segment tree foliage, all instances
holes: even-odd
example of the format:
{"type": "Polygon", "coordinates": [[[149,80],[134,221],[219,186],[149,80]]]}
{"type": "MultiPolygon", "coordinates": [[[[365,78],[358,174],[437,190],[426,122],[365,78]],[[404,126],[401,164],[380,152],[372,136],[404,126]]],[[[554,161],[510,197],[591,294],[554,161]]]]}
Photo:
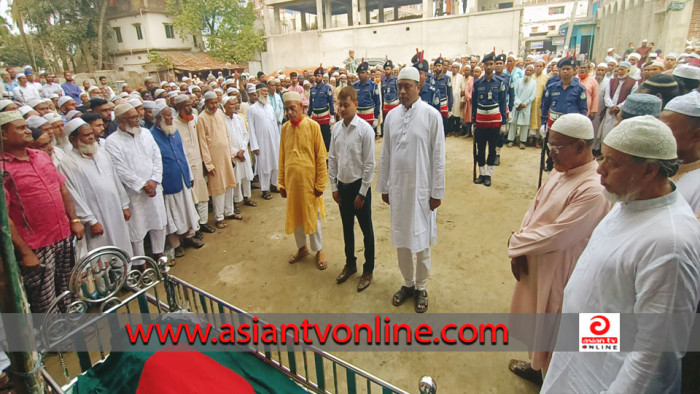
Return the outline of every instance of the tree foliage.
{"type": "Polygon", "coordinates": [[[173,69],[173,63],[172,58],[166,55],[165,56],[156,51],[149,51],[147,57],[150,63],[154,64],[154,65],[168,68],[169,70],[173,69]]]}
{"type": "MultiPolygon", "coordinates": [[[[0,34],[2,42],[0,46],[0,58],[7,66],[20,67],[26,65],[30,65],[34,64],[31,52],[26,50],[22,38],[18,35],[6,34],[8,35],[0,34]]],[[[31,35],[28,39],[34,53],[41,54],[41,48],[37,43],[37,38],[31,35]]],[[[47,65],[43,57],[36,57],[36,66],[42,68],[46,67],[47,65]]]]}
{"type": "Polygon", "coordinates": [[[264,49],[264,40],[261,32],[255,29],[254,24],[256,17],[253,2],[245,2],[233,0],[166,0],[166,11],[173,20],[174,27],[182,37],[191,35],[204,37],[204,41],[210,54],[217,59],[236,63],[251,60],[256,52],[264,49]]]}

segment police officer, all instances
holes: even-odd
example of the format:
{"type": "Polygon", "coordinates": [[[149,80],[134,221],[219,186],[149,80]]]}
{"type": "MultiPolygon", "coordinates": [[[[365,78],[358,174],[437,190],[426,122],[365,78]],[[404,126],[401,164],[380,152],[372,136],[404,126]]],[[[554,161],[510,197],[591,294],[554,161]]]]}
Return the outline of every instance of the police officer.
{"type": "MultiPolygon", "coordinates": [[[[514,87],[512,81],[511,75],[505,71],[506,55],[500,54],[495,57],[494,68],[494,73],[504,81],[506,89],[506,100],[507,104],[506,121],[509,115],[513,110],[514,102],[514,87]]],[[[500,152],[507,138],[507,128],[505,124],[499,130],[499,138],[497,143],[495,165],[496,166],[500,166],[500,152]]]]}
{"type": "Polygon", "coordinates": [[[381,86],[383,106],[382,109],[384,120],[391,110],[399,105],[397,83],[397,79],[393,72],[394,66],[391,60],[387,60],[384,65],[384,75],[381,80],[381,86]]]}
{"type": "Polygon", "coordinates": [[[434,68],[435,74],[431,80],[431,83],[437,88],[440,103],[440,107],[439,109],[443,119],[443,124],[446,135],[454,131],[449,126],[448,120],[450,109],[453,103],[451,78],[446,74],[446,70],[444,65],[444,61],[442,57],[438,57],[433,64],[434,68]]]}
{"type": "Polygon", "coordinates": [[[310,91],[309,106],[307,115],[313,120],[319,123],[324,141],[327,150],[329,149],[331,137],[331,130],[330,125],[331,119],[335,114],[333,99],[333,91],[330,85],[323,83],[323,76],[324,72],[322,66],[314,70],[314,75],[315,85],[311,87],[310,91]]]}
{"type": "Polygon", "coordinates": [[[506,82],[494,73],[494,64],[495,56],[492,52],[484,56],[483,60],[484,76],[474,81],[472,100],[472,118],[475,123],[475,141],[477,148],[477,160],[479,167],[479,177],[473,182],[490,187],[493,175],[496,156],[496,146],[500,137],[499,132],[500,128],[506,124],[506,98],[507,94],[506,82]],[[489,147],[488,159],[484,157],[487,142],[489,147]]]}
{"type": "Polygon", "coordinates": [[[376,129],[378,122],[380,107],[379,87],[369,76],[368,63],[363,59],[357,69],[359,81],[358,81],[352,85],[357,91],[358,106],[357,115],[371,125],[375,130],[375,137],[377,133],[376,129]]]}
{"type": "Polygon", "coordinates": [[[437,90],[434,85],[430,83],[432,79],[432,74],[429,73],[429,65],[427,60],[422,59],[422,54],[420,57],[417,55],[412,58],[412,66],[418,70],[420,74],[420,84],[421,88],[419,95],[421,99],[439,111],[440,109],[440,102],[437,90]]]}
{"type": "MultiPolygon", "coordinates": [[[[558,78],[552,82],[548,83],[541,104],[541,123],[540,134],[545,139],[545,143],[542,148],[548,153],[548,148],[546,145],[548,138],[548,131],[555,120],[563,114],[574,113],[579,113],[586,116],[588,111],[587,102],[586,91],[584,86],[574,79],[574,58],[563,58],[556,64],[559,71],[558,78]]],[[[550,171],[553,165],[551,158],[548,158],[545,171],[550,171]]]]}

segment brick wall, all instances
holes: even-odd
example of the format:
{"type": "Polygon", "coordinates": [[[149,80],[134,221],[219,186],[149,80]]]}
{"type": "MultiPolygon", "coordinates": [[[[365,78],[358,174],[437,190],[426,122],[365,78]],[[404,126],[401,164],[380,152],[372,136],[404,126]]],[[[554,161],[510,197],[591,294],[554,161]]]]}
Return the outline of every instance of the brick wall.
{"type": "Polygon", "coordinates": [[[693,11],[691,17],[688,34],[688,38],[691,42],[700,41],[700,0],[693,0],[693,11]]]}

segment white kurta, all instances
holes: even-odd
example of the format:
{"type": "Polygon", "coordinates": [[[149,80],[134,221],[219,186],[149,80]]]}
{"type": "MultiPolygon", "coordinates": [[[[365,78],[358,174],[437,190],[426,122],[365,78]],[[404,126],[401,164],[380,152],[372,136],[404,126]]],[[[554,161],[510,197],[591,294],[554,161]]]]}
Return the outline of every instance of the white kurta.
{"type": "Polygon", "coordinates": [[[128,225],[123,216],[123,210],[129,208],[129,198],[112,165],[109,154],[101,149],[90,158],[72,149],[56,168],[66,177],[66,186],[73,198],[76,214],[85,226],[85,237],[88,251],[104,246],[115,246],[123,250],[131,257],[132,247],[130,239],[128,225]],[[93,236],[90,228],[97,223],[101,224],[104,230],[103,235],[93,236]]]}
{"type": "Polygon", "coordinates": [[[184,150],[193,176],[194,185],[191,190],[195,204],[196,203],[209,201],[209,195],[203,169],[202,159],[196,125],[196,118],[188,122],[184,120],[178,115],[173,120],[173,124],[179,132],[184,150]]]}
{"type": "Polygon", "coordinates": [[[256,166],[255,171],[257,175],[264,174],[268,174],[278,169],[279,163],[280,137],[280,132],[273,108],[269,103],[263,106],[261,103],[257,102],[250,107],[248,114],[248,122],[250,134],[250,146],[252,151],[258,150],[260,151],[256,158],[256,166]]]}
{"type": "Polygon", "coordinates": [[[456,117],[463,117],[463,113],[462,106],[465,101],[465,97],[461,95],[466,86],[466,81],[463,75],[458,73],[452,77],[452,88],[453,104],[451,110],[451,116],[456,117]]]}
{"type": "MultiPolygon", "coordinates": [[[[619,97],[624,81],[621,79],[616,90],[611,96],[610,91],[610,83],[611,79],[609,79],[603,83],[600,88],[603,98],[605,106],[608,109],[616,106],[620,108],[624,105],[624,101],[618,103],[619,97]]],[[[601,141],[607,136],[608,132],[614,128],[617,123],[617,115],[610,114],[607,110],[600,126],[600,135],[601,141]]],[[[638,84],[635,84],[630,91],[630,95],[634,93],[638,88],[638,84]]]]}
{"type": "Polygon", "coordinates": [[[413,254],[430,248],[431,242],[437,243],[436,211],[430,211],[429,198],[443,200],[445,191],[445,156],[444,133],[441,115],[437,110],[419,99],[408,110],[402,104],[390,111],[386,118],[384,128],[384,138],[377,180],[377,189],[380,194],[389,194],[391,223],[391,237],[395,248],[409,248],[413,254]]]}
{"type": "Polygon", "coordinates": [[[227,125],[232,148],[232,152],[234,155],[243,149],[245,161],[241,162],[238,158],[235,158],[236,167],[234,168],[236,177],[239,183],[245,180],[253,181],[253,175],[250,158],[248,151],[249,137],[245,122],[242,116],[238,114],[233,114],[231,118],[227,118],[227,125]]]}
{"type": "Polygon", "coordinates": [[[515,82],[514,91],[514,104],[511,118],[511,122],[518,126],[527,126],[530,124],[532,103],[535,98],[537,90],[537,82],[531,78],[529,82],[525,82],[525,78],[522,78],[515,82]],[[516,109],[522,104],[526,104],[525,108],[521,110],[516,109]]]}
{"type": "Polygon", "coordinates": [[[684,198],[700,221],[700,163],[690,163],[689,166],[698,167],[683,174],[682,174],[676,183],[679,192],[684,198]]]}
{"type": "Polygon", "coordinates": [[[109,153],[113,166],[129,197],[132,216],[128,223],[132,242],[142,241],[148,231],[165,229],[167,222],[162,187],[162,160],[159,148],[148,130],[143,128],[140,133],[134,136],[119,129],[107,138],[105,144],[105,150],[109,153]],[[156,188],[156,195],[152,198],[147,195],[143,188],[150,179],[158,184],[156,188]]]}
{"type": "MultiPolygon", "coordinates": [[[[678,191],[659,198],[616,204],[595,229],[586,248],[580,257],[564,292],[563,313],[675,313],[673,329],[666,325],[671,320],[661,318],[654,324],[648,324],[633,334],[635,349],[672,343],[681,344],[687,340],[695,315],[700,287],[700,231],[697,220],[678,191]]],[[[554,352],[541,393],[661,393],[680,392],[681,353],[646,351],[596,353],[554,352]]],[[[560,329],[558,343],[565,334],[560,329]]]]}
{"type": "Polygon", "coordinates": [[[180,235],[187,233],[190,229],[196,231],[199,227],[199,217],[192,198],[192,194],[189,188],[185,187],[181,191],[176,193],[164,195],[164,201],[166,209],[167,225],[167,233],[170,234],[176,233],[180,235]]]}

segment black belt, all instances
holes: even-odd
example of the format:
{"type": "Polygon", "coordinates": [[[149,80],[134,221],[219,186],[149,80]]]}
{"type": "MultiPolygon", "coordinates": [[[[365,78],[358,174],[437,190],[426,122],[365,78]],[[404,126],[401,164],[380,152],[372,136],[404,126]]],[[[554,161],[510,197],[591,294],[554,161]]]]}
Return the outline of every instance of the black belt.
{"type": "Polygon", "coordinates": [[[337,184],[338,188],[345,187],[356,186],[359,182],[361,185],[362,180],[361,178],[357,180],[352,182],[353,183],[343,183],[339,181],[337,181],[337,184]]]}

